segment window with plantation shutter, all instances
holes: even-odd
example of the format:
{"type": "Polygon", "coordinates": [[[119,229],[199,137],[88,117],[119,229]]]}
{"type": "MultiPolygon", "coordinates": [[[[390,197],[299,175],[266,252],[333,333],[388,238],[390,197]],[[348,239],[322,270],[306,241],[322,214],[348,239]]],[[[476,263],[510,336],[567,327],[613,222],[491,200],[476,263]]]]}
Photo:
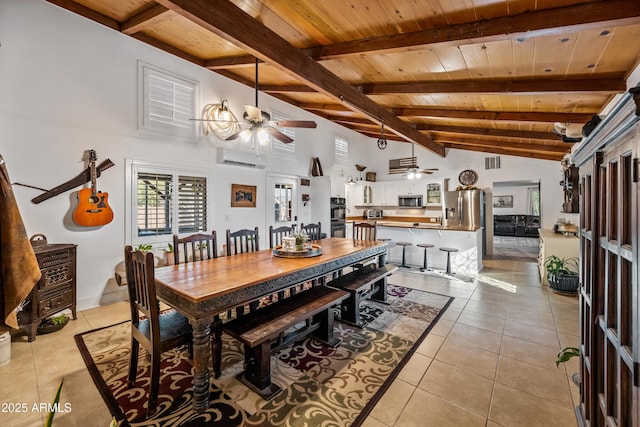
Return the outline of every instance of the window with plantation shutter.
{"type": "Polygon", "coordinates": [[[178,178],[178,202],[179,206],[178,211],[178,229],[179,233],[186,233],[207,232],[207,181],[205,177],[185,176],[180,175],[178,178]]]}
{"type": "Polygon", "coordinates": [[[132,200],[131,205],[127,204],[127,218],[131,218],[131,222],[127,224],[127,229],[131,231],[129,242],[134,245],[143,244],[165,243],[171,240],[172,234],[181,234],[185,235],[202,232],[209,232],[209,180],[207,171],[203,171],[174,168],[168,165],[154,165],[144,162],[139,162],[127,160],[128,168],[127,181],[131,183],[127,187],[127,200],[132,200]]]}
{"type": "Polygon", "coordinates": [[[344,165],[348,164],[349,142],[345,139],[341,137],[336,136],[334,142],[334,164],[339,165],[344,165]]]}
{"type": "Polygon", "coordinates": [[[173,176],[168,174],[148,173],[138,173],[137,182],[137,212],[136,216],[137,222],[138,236],[155,236],[159,235],[172,234],[172,223],[173,207],[172,198],[173,176]]]}
{"type": "Polygon", "coordinates": [[[146,64],[140,64],[142,94],[141,92],[141,128],[144,129],[176,136],[192,137],[196,135],[195,121],[189,119],[196,117],[196,105],[197,83],[165,72],[146,64]]]}

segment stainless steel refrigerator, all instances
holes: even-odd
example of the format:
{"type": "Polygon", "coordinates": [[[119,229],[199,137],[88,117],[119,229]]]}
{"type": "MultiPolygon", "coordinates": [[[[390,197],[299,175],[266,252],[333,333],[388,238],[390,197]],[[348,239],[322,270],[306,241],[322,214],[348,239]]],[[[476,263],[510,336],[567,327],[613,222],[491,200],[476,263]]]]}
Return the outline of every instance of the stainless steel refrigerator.
{"type": "Polygon", "coordinates": [[[444,192],[443,203],[443,226],[461,227],[467,229],[477,229],[484,226],[484,191],[480,190],[462,190],[460,191],[448,191],[444,192]]]}

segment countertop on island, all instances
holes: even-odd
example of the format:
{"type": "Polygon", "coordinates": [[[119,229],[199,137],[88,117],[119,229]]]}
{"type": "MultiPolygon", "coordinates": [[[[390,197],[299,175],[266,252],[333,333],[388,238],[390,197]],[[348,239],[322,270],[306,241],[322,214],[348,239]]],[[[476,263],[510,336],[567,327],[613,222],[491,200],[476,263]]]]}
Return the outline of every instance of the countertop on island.
{"type": "Polygon", "coordinates": [[[426,222],[427,218],[422,218],[422,221],[416,221],[416,217],[405,220],[407,221],[399,220],[397,217],[392,220],[367,220],[360,218],[348,217],[347,221],[367,222],[371,223],[375,222],[378,226],[383,227],[408,228],[414,229],[437,230],[460,231],[476,231],[481,229],[481,227],[472,228],[468,227],[452,226],[444,226],[440,223],[426,222]]]}

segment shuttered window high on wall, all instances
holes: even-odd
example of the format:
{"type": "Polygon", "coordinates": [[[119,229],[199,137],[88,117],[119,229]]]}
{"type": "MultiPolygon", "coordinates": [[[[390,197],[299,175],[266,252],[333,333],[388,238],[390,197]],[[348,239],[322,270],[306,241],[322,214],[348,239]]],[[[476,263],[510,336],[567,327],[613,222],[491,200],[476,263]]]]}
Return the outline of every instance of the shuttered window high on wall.
{"type": "Polygon", "coordinates": [[[349,142],[344,138],[336,136],[334,142],[334,164],[339,165],[344,165],[348,164],[349,142]]]}
{"type": "Polygon", "coordinates": [[[175,136],[192,137],[196,136],[196,129],[195,122],[191,118],[196,117],[196,107],[197,83],[181,77],[173,75],[146,64],[141,64],[140,68],[142,93],[140,102],[142,115],[140,126],[143,129],[175,136]]]}

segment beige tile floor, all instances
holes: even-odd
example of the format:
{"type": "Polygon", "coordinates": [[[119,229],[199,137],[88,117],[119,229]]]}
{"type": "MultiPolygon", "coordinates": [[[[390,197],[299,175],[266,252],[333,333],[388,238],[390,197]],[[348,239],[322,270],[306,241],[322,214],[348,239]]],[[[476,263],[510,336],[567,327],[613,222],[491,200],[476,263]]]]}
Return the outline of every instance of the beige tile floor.
{"type": "MultiPolygon", "coordinates": [[[[367,427],[458,426],[516,427],[577,426],[573,410],[579,398],[577,387],[572,384],[570,376],[579,369],[575,359],[557,369],[554,363],[556,354],[561,347],[578,344],[578,299],[556,295],[540,285],[536,263],[486,259],[481,283],[460,281],[436,275],[401,272],[391,277],[391,282],[456,297],[454,301],[363,424],[367,427]]],[[[108,426],[111,417],[87,371],[73,338],[77,333],[129,319],[128,305],[123,302],[80,312],[77,319],[58,332],[37,337],[36,341],[28,343],[25,337],[14,337],[11,363],[0,368],[0,426],[41,426],[46,413],[38,410],[38,404],[52,401],[60,379],[64,379],[61,402],[68,403],[69,412],[56,415],[53,426],[108,426]]]]}

